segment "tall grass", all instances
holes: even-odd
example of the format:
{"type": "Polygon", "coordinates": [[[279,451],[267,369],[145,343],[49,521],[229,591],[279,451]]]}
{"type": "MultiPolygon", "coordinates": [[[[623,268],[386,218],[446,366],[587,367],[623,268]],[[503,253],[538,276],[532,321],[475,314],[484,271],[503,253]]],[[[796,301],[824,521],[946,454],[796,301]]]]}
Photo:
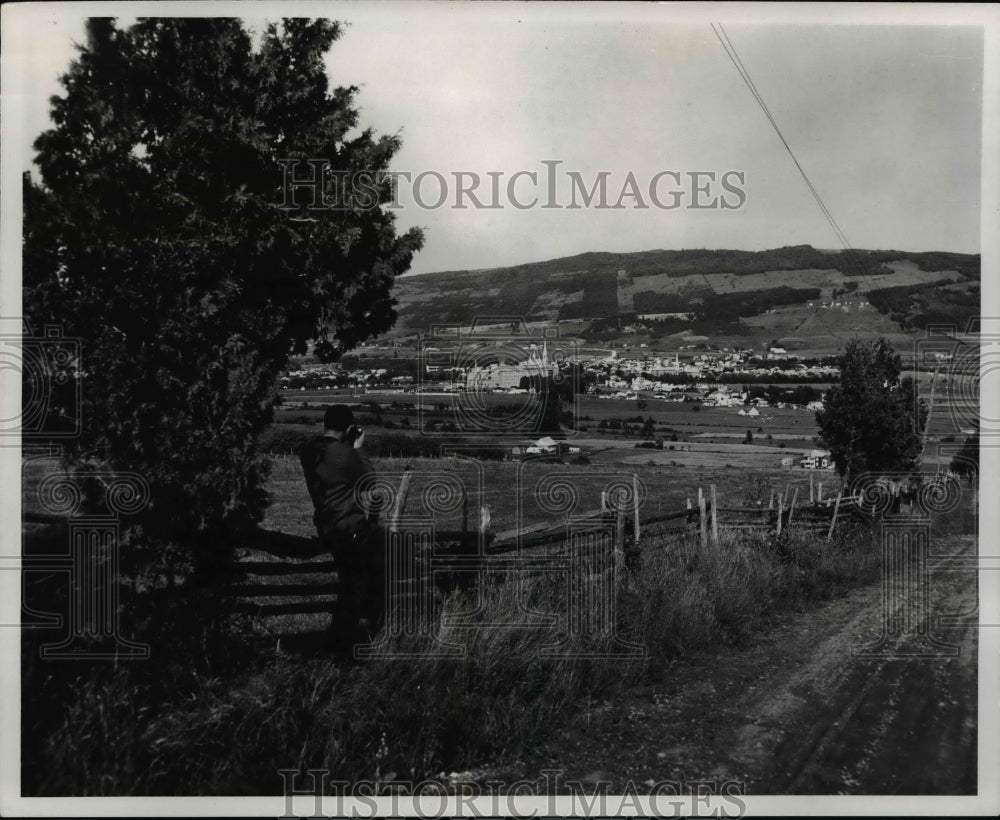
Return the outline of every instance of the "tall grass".
{"type": "MultiPolygon", "coordinates": [[[[879,557],[868,531],[845,527],[833,544],[793,533],[777,542],[759,536],[722,533],[718,543],[704,548],[695,541],[670,546],[653,538],[645,545],[641,565],[621,574],[617,598],[617,636],[646,648],[645,658],[549,657],[544,651],[558,635],[539,624],[538,612],[562,612],[567,591],[552,573],[485,585],[477,602],[472,591],[454,592],[443,602],[441,618],[424,637],[396,638],[391,647],[417,658],[375,660],[352,666],[324,657],[286,657],[252,647],[247,632],[233,627],[224,640],[197,625],[197,615],[188,612],[189,622],[157,634],[152,661],[130,665],[43,663],[27,639],[24,654],[23,788],[26,794],[267,794],[281,791],[280,768],[327,768],[334,779],[421,780],[455,769],[498,764],[541,741],[585,696],[598,696],[657,674],[665,662],[696,649],[726,648],[747,638],[769,615],[801,607],[877,577],[879,557]],[[431,657],[429,653],[434,638],[461,647],[454,658],[431,657]]],[[[611,635],[593,639],[573,638],[565,649],[617,652],[611,635]]]]}

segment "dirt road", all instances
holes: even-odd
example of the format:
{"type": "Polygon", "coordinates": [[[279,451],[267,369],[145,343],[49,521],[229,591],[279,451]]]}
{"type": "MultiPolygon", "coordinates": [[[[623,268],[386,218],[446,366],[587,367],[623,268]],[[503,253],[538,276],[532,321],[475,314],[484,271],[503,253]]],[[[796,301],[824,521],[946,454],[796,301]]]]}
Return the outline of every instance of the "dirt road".
{"type": "MultiPolygon", "coordinates": [[[[956,657],[898,657],[921,645],[908,635],[893,639],[888,647],[897,657],[867,658],[858,653],[879,640],[884,624],[881,585],[866,587],[811,611],[783,616],[751,645],[724,656],[707,655],[676,663],[662,681],[631,690],[612,701],[589,704],[574,722],[504,777],[541,778],[544,769],[561,769],[566,780],[607,781],[620,788],[629,780],[638,787],[647,781],[736,780],[745,782],[748,794],[967,794],[976,792],[977,684],[976,573],[951,569],[933,561],[929,587],[932,635],[958,649],[956,657]]],[[[934,552],[975,555],[972,536],[955,536],[934,544],[934,552]]]]}

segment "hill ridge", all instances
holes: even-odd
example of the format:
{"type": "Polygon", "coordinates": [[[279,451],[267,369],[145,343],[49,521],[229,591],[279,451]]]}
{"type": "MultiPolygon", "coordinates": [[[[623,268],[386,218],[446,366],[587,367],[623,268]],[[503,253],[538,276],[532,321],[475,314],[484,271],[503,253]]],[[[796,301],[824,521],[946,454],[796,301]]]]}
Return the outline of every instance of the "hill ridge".
{"type": "MultiPolygon", "coordinates": [[[[931,324],[950,322],[962,326],[980,311],[981,255],[941,251],[853,250],[832,253],[806,244],[756,251],[721,249],[662,249],[628,252],[590,251],[559,258],[504,267],[434,272],[398,279],[395,288],[399,321],[393,335],[404,335],[440,324],[468,324],[478,316],[520,316],[530,322],[570,324],[573,332],[586,341],[607,341],[610,335],[628,332],[649,335],[651,340],[684,333],[706,336],[780,338],[790,330],[817,324],[810,316],[833,305],[852,314],[850,324],[883,333],[910,334],[931,324]]],[[[819,326],[838,325],[827,315],[819,326]]]]}

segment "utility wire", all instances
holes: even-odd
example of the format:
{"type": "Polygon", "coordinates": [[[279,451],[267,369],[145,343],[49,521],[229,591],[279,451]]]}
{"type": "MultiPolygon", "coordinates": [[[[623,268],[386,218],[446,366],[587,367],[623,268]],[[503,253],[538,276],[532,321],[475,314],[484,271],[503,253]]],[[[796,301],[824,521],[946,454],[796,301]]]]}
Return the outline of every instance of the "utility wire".
{"type": "Polygon", "coordinates": [[[735,48],[721,24],[713,24],[712,28],[734,66],[775,131],[803,179],[821,211],[833,230],[836,237],[855,264],[856,269],[855,276],[864,280],[870,289],[876,284],[868,278],[867,265],[863,264],[856,249],[851,244],[795,155],[735,48]]]}
{"type": "Polygon", "coordinates": [[[778,136],[809,189],[822,212],[834,231],[836,236],[846,249],[852,249],[843,231],[827,207],[795,155],[744,65],[721,24],[712,24],[713,30],[733,64],[778,136]]]}

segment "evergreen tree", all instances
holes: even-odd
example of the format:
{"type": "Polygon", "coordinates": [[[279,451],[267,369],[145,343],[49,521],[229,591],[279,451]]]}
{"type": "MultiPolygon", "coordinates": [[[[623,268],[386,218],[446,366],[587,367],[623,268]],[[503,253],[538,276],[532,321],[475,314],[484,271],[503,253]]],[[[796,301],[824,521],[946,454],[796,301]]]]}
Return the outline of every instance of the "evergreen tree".
{"type": "Polygon", "coordinates": [[[559,388],[553,382],[551,376],[542,380],[539,395],[541,406],[538,413],[535,430],[540,433],[561,434],[562,430],[561,422],[562,418],[562,399],[559,388]]]}
{"type": "MultiPolygon", "coordinates": [[[[392,326],[396,316],[389,288],[423,243],[419,231],[396,234],[389,181],[369,185],[368,201],[334,172],[386,171],[400,140],[359,129],[355,87],[330,87],[322,60],[341,32],[337,22],[290,19],[266,27],[257,46],[236,18],[154,18],[120,29],[112,18],[93,18],[87,24],[87,41],[61,81],[66,93],[51,100],[54,126],[35,141],[41,182],[25,177],[24,263],[25,313],[34,325],[57,324],[82,343],[83,433],[69,453],[70,460],[139,471],[150,482],[153,503],[139,523],[144,539],[217,546],[221,536],[259,520],[264,506],[265,461],[256,440],[272,419],[280,375],[291,353],[302,354],[313,339],[317,355],[327,361],[392,326]],[[303,207],[289,212],[284,159],[328,158],[331,169],[321,184],[342,209],[306,212],[310,191],[292,191],[303,207]]],[[[186,558],[195,561],[219,550],[187,550],[186,558]]],[[[294,172],[300,178],[312,172],[304,162],[294,172]]]]}

